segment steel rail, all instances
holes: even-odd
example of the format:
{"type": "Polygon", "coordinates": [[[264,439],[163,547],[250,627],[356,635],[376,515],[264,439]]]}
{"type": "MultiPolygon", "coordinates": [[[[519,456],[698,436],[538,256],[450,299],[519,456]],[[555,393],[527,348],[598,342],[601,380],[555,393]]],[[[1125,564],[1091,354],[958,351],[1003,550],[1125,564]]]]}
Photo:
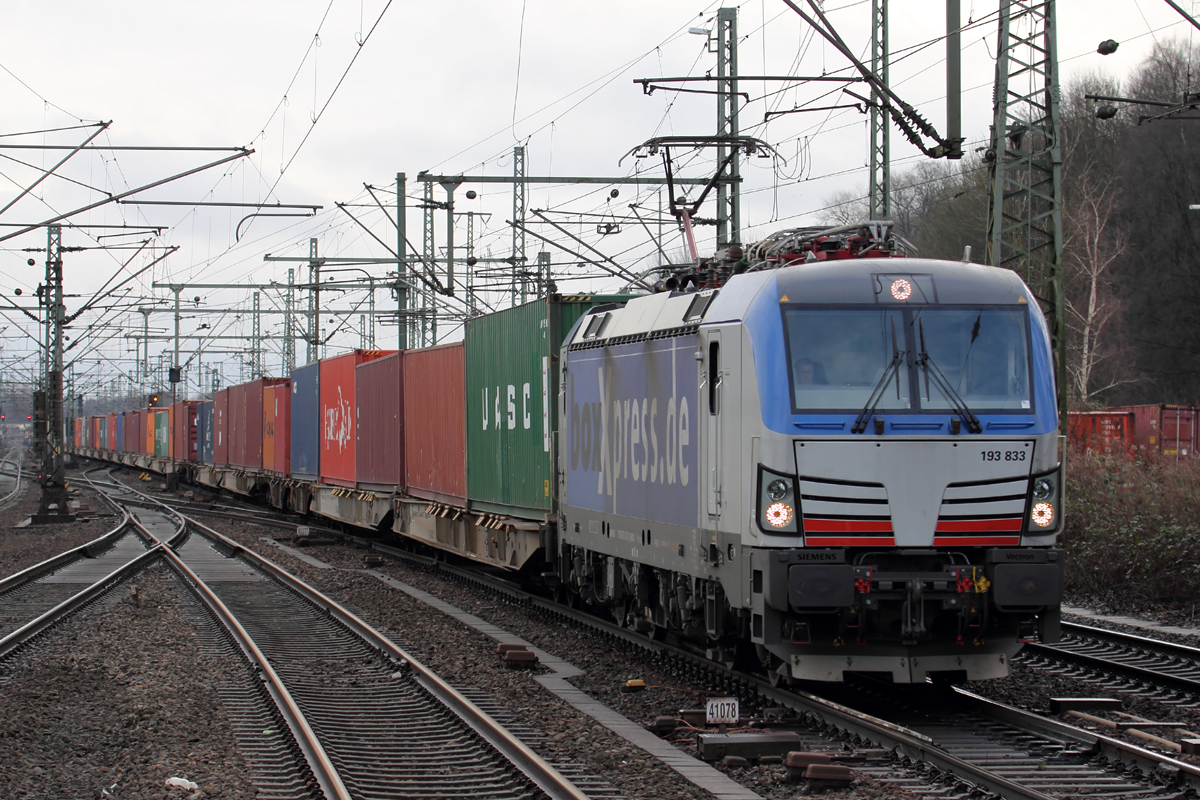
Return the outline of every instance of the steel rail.
{"type": "Polygon", "coordinates": [[[1024,646],[1024,650],[1052,660],[1067,662],[1087,667],[1101,672],[1119,675],[1177,691],[1200,696],[1200,681],[1145,667],[1138,666],[1103,657],[1075,651],[1063,646],[1031,643],[1024,646]]]}
{"type": "Polygon", "coordinates": [[[165,551],[164,544],[158,543],[141,555],[129,561],[98,581],[6,636],[0,640],[0,658],[4,657],[62,619],[62,618],[86,604],[114,586],[124,581],[160,557],[165,551]]]}
{"type": "Polygon", "coordinates": [[[408,663],[420,685],[453,712],[543,791],[556,800],[588,800],[586,795],[549,763],[522,742],[511,737],[504,727],[427,667],[374,628],[332,600],[291,575],[274,563],[198,521],[184,517],[189,524],[217,540],[319,608],[377,649],[393,658],[408,663]]]}
{"type": "Polygon", "coordinates": [[[263,676],[266,689],[271,695],[310,767],[327,800],[351,800],[351,796],[334,765],[296,702],[266,657],[234,615],[209,587],[170,548],[164,550],[164,559],[176,572],[188,582],[193,590],[231,634],[247,659],[263,676]]]}
{"type": "Polygon", "coordinates": [[[1133,765],[1146,772],[1164,774],[1169,778],[1185,784],[1195,791],[1200,791],[1200,767],[1147,749],[1125,741],[1071,725],[980,696],[960,687],[952,687],[957,700],[966,704],[971,710],[984,716],[1041,734],[1075,741],[1092,747],[1095,752],[1111,760],[1133,765]]]}
{"type": "Polygon", "coordinates": [[[1195,661],[1200,665],[1200,647],[1179,644],[1124,632],[1104,629],[1078,623],[1062,622],[1062,631],[1081,638],[1090,638],[1150,651],[1160,655],[1177,657],[1195,661]]]}
{"type": "MultiPolygon", "coordinates": [[[[160,506],[160,513],[169,514],[178,520],[179,527],[169,543],[163,543],[156,546],[165,562],[182,578],[229,632],[251,665],[263,675],[266,688],[297,743],[327,800],[351,800],[351,796],[334,766],[299,707],[263,653],[236,618],[216,595],[182,560],[171,548],[185,535],[188,522],[182,515],[158,501],[114,479],[112,485],[141,498],[137,504],[160,506]]],[[[119,503],[92,483],[94,488],[110,503],[119,508],[119,503]]],[[[131,522],[148,535],[152,536],[136,519],[131,522]]]]}
{"type": "Polygon", "coordinates": [[[116,527],[91,542],[61,553],[46,560],[0,580],[0,595],[39,577],[81,557],[91,557],[106,548],[108,544],[122,536],[125,528],[130,524],[131,518],[127,511],[122,510],[123,517],[116,527]]]}

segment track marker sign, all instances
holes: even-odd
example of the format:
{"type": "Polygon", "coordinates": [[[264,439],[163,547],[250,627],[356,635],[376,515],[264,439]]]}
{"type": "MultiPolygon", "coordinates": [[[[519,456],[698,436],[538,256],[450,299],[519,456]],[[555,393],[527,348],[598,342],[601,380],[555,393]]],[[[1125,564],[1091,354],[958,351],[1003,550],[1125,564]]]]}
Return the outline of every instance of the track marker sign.
{"type": "Polygon", "coordinates": [[[737,698],[729,697],[712,697],[707,699],[706,710],[706,721],[708,725],[714,725],[737,724],[739,720],[739,702],[737,698]]]}

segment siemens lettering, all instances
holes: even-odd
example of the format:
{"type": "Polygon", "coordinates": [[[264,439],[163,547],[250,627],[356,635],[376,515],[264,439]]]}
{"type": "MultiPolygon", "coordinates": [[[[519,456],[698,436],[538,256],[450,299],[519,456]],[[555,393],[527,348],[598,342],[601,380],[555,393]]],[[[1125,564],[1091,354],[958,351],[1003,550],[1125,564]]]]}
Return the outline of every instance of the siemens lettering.
{"type": "Polygon", "coordinates": [[[695,526],[698,513],[696,451],[692,428],[692,414],[697,402],[697,366],[692,354],[697,346],[691,337],[617,345],[608,349],[582,352],[572,357],[572,367],[567,376],[568,495],[570,504],[598,511],[673,524],[695,526]]]}

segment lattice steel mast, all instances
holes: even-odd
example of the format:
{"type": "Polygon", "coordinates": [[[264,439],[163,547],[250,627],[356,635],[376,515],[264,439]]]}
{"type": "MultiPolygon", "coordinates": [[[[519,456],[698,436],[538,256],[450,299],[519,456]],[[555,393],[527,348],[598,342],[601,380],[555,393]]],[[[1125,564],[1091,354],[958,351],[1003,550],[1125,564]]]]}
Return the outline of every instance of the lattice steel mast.
{"type": "Polygon", "coordinates": [[[1067,405],[1063,239],[1061,208],[1061,152],[1055,10],[1054,0],[1001,0],[998,49],[994,95],[994,119],[989,150],[991,190],[988,220],[988,263],[1018,271],[1042,303],[1050,328],[1055,363],[1060,424],[1065,424],[1067,405]]]}

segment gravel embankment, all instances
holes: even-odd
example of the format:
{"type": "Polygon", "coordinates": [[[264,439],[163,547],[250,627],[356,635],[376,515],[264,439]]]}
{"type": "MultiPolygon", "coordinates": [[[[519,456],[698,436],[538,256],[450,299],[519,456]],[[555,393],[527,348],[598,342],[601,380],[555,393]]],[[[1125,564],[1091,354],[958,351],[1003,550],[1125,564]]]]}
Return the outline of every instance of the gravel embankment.
{"type": "Polygon", "coordinates": [[[72,498],[81,502],[80,516],[88,516],[93,518],[65,524],[17,527],[37,510],[40,495],[37,485],[24,481],[22,491],[12,504],[0,510],[0,577],[11,575],[61,553],[92,541],[112,529],[118,520],[107,506],[89,492],[72,492],[72,498]]]}
{"type": "Polygon", "coordinates": [[[143,601],[139,608],[123,588],[111,599],[83,610],[45,635],[31,650],[0,665],[0,798],[114,798],[118,800],[155,800],[168,797],[251,799],[256,796],[243,760],[236,747],[228,718],[212,687],[237,676],[201,654],[192,637],[192,627],[180,611],[181,599],[166,576],[167,568],[159,562],[134,579],[143,601]],[[201,786],[199,793],[165,787],[166,779],[182,777],[201,786]]]}

